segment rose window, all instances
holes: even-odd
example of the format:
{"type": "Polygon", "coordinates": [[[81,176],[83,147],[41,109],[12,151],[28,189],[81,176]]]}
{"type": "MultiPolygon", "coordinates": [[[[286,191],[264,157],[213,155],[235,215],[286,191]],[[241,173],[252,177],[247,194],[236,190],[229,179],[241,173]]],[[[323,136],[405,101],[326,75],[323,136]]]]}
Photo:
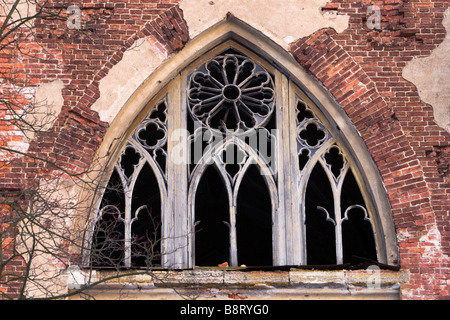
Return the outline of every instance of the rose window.
{"type": "Polygon", "coordinates": [[[275,97],[273,80],[269,72],[252,60],[244,56],[233,54],[226,54],[214,58],[192,73],[188,85],[188,103],[191,114],[195,121],[199,121],[211,129],[219,130],[223,132],[231,130],[236,131],[245,131],[262,127],[267,123],[273,111],[275,97]]]}

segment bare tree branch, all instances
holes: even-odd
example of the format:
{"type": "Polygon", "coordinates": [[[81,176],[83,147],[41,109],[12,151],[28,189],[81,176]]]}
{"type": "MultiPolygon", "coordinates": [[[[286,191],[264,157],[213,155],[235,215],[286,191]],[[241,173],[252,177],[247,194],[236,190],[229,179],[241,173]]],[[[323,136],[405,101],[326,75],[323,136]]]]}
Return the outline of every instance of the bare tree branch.
{"type": "MultiPolygon", "coordinates": [[[[115,278],[141,274],[152,275],[155,260],[160,259],[160,237],[157,232],[134,235],[127,246],[131,246],[132,261],[139,261],[140,268],[124,273],[123,254],[125,244],[121,230],[122,219],[120,210],[114,215],[104,212],[98,217],[93,237],[86,231],[91,224],[88,220],[82,233],[73,233],[76,212],[96,212],[98,202],[92,201],[84,203],[78,197],[79,190],[84,190],[95,198],[100,197],[105,191],[92,176],[102,176],[104,172],[94,172],[92,168],[70,169],[60,162],[56,153],[52,159],[10,143],[8,135],[0,135],[0,173],[15,174],[11,171],[18,162],[23,168],[20,184],[0,186],[0,299],[62,299],[72,295],[88,294],[86,290],[115,278]],[[71,266],[80,265],[85,254],[89,263],[83,270],[86,275],[86,282],[77,289],[67,292],[67,275],[71,266]],[[97,267],[107,267],[115,272],[111,276],[98,280],[92,274],[97,267]],[[18,288],[13,294],[1,288],[18,288]]],[[[20,55],[39,58],[33,50],[28,48],[28,39],[35,39],[35,22],[39,20],[54,20],[67,21],[67,8],[63,3],[56,4],[48,0],[0,0],[0,57],[8,60],[11,66],[0,67],[0,126],[8,127],[30,145],[37,142],[28,138],[30,132],[32,136],[45,135],[57,115],[51,113],[51,108],[39,108],[39,101],[32,102],[23,89],[37,86],[17,76],[14,64],[20,55]],[[40,121],[35,121],[32,114],[39,114],[40,121]]],[[[160,225],[153,220],[152,230],[160,229],[160,225]]],[[[85,30],[73,31],[89,33],[85,30]]]]}

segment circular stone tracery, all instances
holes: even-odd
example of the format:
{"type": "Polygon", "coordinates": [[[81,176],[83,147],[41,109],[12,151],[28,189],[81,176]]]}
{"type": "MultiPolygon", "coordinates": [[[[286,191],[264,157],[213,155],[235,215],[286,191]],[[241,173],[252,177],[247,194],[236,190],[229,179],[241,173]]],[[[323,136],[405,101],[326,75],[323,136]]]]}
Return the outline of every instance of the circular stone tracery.
{"type": "Polygon", "coordinates": [[[275,97],[273,80],[269,72],[252,60],[245,56],[234,54],[218,56],[209,61],[190,75],[188,86],[188,103],[190,112],[194,120],[201,122],[209,128],[222,131],[239,130],[245,131],[262,127],[267,123],[273,111],[275,97]]]}

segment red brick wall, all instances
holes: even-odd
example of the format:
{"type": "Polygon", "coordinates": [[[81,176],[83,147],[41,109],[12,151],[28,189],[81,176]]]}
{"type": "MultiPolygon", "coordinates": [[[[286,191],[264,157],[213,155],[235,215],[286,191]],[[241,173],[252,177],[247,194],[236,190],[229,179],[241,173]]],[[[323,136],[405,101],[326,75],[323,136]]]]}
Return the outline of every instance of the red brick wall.
{"type": "MultiPolygon", "coordinates": [[[[319,79],[342,106],[359,131],[380,171],[390,199],[399,240],[401,268],[411,272],[410,282],[402,286],[404,298],[449,298],[450,211],[449,134],[435,124],[431,107],[421,101],[415,86],[402,77],[402,71],[408,61],[415,57],[426,57],[443,41],[445,34],[442,22],[444,12],[450,5],[449,1],[400,0],[368,1],[332,0],[323,10],[350,15],[349,28],[340,34],[331,29],[323,29],[292,44],[291,53],[303,68],[319,79]],[[375,3],[382,9],[381,30],[370,30],[366,24],[368,18],[367,7],[375,3]],[[439,240],[441,247],[435,247],[439,240]]],[[[64,82],[62,111],[51,130],[38,135],[28,150],[34,156],[52,161],[72,172],[81,172],[87,168],[108,127],[90,107],[99,97],[99,82],[122,57],[124,52],[139,38],[150,35],[155,47],[170,54],[182,49],[188,39],[188,30],[177,0],[143,1],[93,1],[56,2],[50,10],[59,11],[74,3],[82,10],[82,30],[69,30],[64,19],[36,20],[35,37],[25,42],[33,54],[28,56],[7,52],[0,53],[3,77],[0,83],[1,94],[5,95],[9,81],[5,75],[12,74],[18,85],[35,86],[58,79],[64,82]]],[[[4,159],[0,166],[0,192],[6,193],[10,190],[23,190],[38,177],[52,170],[47,162],[28,158],[19,158],[10,163],[4,159]]],[[[23,138],[10,122],[0,122],[1,132],[9,132],[0,139],[1,146],[23,143],[23,138]]],[[[5,119],[7,111],[0,108],[0,118],[5,119]]],[[[9,209],[3,208],[0,214],[5,214],[9,209]]],[[[26,95],[21,94],[18,98],[26,100],[26,95]]],[[[0,283],[0,290],[6,290],[0,283]]]]}
{"type": "Polygon", "coordinates": [[[320,80],[337,99],[358,129],[381,173],[390,199],[399,240],[401,267],[411,271],[411,282],[403,287],[408,290],[407,298],[448,298],[450,294],[449,277],[450,229],[449,150],[449,134],[435,124],[432,108],[421,101],[415,86],[402,78],[402,71],[408,61],[415,57],[426,57],[445,38],[445,30],[442,25],[443,13],[450,5],[447,1],[386,0],[382,1],[333,1],[324,10],[337,10],[338,14],[350,14],[350,28],[339,34],[330,29],[321,30],[308,37],[301,39],[291,46],[291,51],[301,65],[320,80]],[[370,30],[367,26],[367,6],[375,3],[382,9],[381,30],[370,30]],[[426,235],[436,224],[440,233],[442,251],[435,250],[436,237],[426,235]]]}
{"type": "MultiPolygon", "coordinates": [[[[0,196],[10,196],[21,193],[37,185],[39,178],[55,173],[62,174],[52,163],[72,174],[83,173],[89,166],[107,128],[107,124],[101,122],[96,112],[89,109],[99,96],[99,82],[115,64],[121,60],[124,52],[138,39],[146,36],[151,37],[154,47],[168,54],[181,49],[188,40],[188,30],[176,0],[144,1],[114,1],[113,5],[101,0],[92,1],[50,1],[47,7],[49,11],[59,15],[59,19],[37,19],[35,23],[34,36],[26,29],[21,30],[20,48],[10,47],[0,52],[1,69],[0,88],[1,98],[12,102],[7,106],[0,104],[0,119],[5,120],[0,122],[0,147],[28,152],[29,156],[23,157],[14,153],[4,152],[0,160],[0,196]],[[30,102],[22,90],[16,89],[22,87],[35,88],[40,84],[50,82],[57,79],[63,81],[65,86],[63,90],[64,105],[57,120],[48,132],[39,132],[27,150],[27,141],[20,130],[9,119],[11,113],[22,112],[30,102]],[[67,28],[66,23],[68,5],[76,5],[82,10],[81,30],[74,30],[67,28]]],[[[14,251],[13,230],[7,229],[11,220],[11,206],[5,205],[0,208],[2,240],[2,248],[9,251],[2,257],[9,257],[14,251]]],[[[22,279],[12,282],[10,277],[0,279],[0,292],[6,293],[10,297],[17,298],[21,288],[22,279]]],[[[13,261],[3,271],[2,276],[11,270],[22,276],[19,271],[25,271],[16,266],[20,262],[13,261]]]]}

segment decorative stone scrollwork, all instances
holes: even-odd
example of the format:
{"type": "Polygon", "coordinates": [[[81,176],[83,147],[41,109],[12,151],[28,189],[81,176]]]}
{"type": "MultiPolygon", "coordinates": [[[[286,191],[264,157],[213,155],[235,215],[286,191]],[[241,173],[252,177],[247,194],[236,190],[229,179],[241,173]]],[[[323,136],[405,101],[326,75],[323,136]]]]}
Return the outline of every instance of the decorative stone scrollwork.
{"type": "Polygon", "coordinates": [[[150,155],[156,162],[160,168],[161,172],[164,174],[166,170],[167,146],[168,131],[167,130],[167,111],[166,102],[162,100],[155,108],[143,121],[136,130],[132,138],[142,146],[143,146],[150,155]]]}
{"type": "Polygon", "coordinates": [[[230,144],[223,150],[220,157],[218,157],[220,164],[224,166],[226,172],[233,186],[234,185],[238,176],[242,171],[244,166],[246,163],[249,156],[246,152],[234,144],[230,144]]]}
{"type": "Polygon", "coordinates": [[[357,251],[361,249],[353,244],[351,244],[364,238],[357,238],[361,234],[373,235],[372,223],[360,191],[351,171],[350,165],[341,146],[305,101],[297,96],[296,111],[297,154],[300,173],[300,180],[299,185],[307,189],[301,189],[299,196],[305,204],[302,208],[306,218],[307,258],[308,264],[321,264],[334,263],[341,264],[345,262],[356,261],[352,255],[360,254],[375,259],[376,255],[373,240],[368,238],[364,251],[357,251]],[[358,214],[348,215],[349,211],[355,211],[358,214]],[[361,220],[361,211],[364,215],[361,220]]]}
{"type": "Polygon", "coordinates": [[[315,149],[320,147],[323,143],[331,138],[331,137],[327,129],[321,124],[319,119],[316,118],[312,110],[302,100],[298,100],[296,109],[297,123],[297,140],[301,147],[302,151],[306,149],[315,149]]]}
{"type": "Polygon", "coordinates": [[[327,166],[333,174],[336,179],[339,178],[339,177],[346,166],[346,160],[341,149],[336,145],[332,145],[329,149],[328,152],[323,155],[323,157],[327,165],[327,166]]]}

